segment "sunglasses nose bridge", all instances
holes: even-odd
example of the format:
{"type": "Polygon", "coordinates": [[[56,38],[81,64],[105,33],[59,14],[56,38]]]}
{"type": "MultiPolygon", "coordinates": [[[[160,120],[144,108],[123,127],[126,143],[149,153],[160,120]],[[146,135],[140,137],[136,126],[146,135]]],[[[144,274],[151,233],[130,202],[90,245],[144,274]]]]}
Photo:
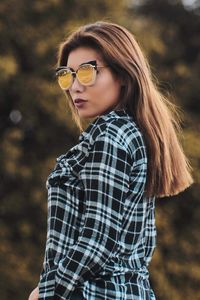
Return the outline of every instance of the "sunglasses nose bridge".
{"type": "Polygon", "coordinates": [[[78,75],[78,71],[80,70],[75,71],[71,72],[71,73],[73,80],[72,80],[70,89],[72,90],[76,90],[76,91],[84,88],[84,86],[80,81],[77,75],[78,75]]]}
{"type": "Polygon", "coordinates": [[[70,71],[71,75],[71,83],[70,88],[72,88],[72,87],[77,79],[78,79],[77,76],[77,71],[70,70],[71,72],[70,71]]]}
{"type": "Polygon", "coordinates": [[[75,79],[77,75],[77,72],[73,71],[71,71],[71,76],[72,74],[73,79],[75,79]]]}

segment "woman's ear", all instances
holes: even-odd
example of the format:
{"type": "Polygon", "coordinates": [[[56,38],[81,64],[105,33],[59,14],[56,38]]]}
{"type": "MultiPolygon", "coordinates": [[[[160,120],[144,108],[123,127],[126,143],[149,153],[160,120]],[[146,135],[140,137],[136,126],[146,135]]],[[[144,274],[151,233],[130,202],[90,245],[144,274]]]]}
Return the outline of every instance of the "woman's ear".
{"type": "Polygon", "coordinates": [[[125,80],[123,79],[121,79],[121,83],[120,81],[121,87],[125,87],[126,85],[125,80]]]}
{"type": "Polygon", "coordinates": [[[125,87],[127,84],[126,79],[123,77],[121,77],[120,80],[121,87],[125,87]]]}
{"type": "Polygon", "coordinates": [[[119,85],[120,83],[121,87],[123,87],[127,84],[125,84],[125,80],[122,78],[118,77],[119,85]]]}

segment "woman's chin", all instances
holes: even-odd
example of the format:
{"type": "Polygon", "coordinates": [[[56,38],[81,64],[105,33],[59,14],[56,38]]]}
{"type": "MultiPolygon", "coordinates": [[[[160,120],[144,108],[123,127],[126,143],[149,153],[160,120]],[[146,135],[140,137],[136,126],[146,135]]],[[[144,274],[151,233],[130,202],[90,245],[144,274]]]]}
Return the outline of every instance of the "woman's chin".
{"type": "Polygon", "coordinates": [[[99,113],[98,112],[94,112],[87,110],[89,111],[85,110],[84,111],[82,110],[78,110],[79,117],[83,119],[87,119],[94,118],[99,116],[99,113]]]}

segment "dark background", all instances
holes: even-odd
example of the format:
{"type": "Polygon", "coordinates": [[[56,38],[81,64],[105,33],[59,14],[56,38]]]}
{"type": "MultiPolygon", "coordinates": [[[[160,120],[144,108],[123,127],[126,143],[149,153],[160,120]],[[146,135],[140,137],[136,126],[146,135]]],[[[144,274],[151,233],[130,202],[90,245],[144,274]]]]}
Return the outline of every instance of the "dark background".
{"type": "Polygon", "coordinates": [[[55,81],[53,71],[55,66],[58,46],[67,36],[70,31],[83,24],[100,20],[117,22],[132,31],[149,60],[153,73],[158,79],[161,90],[175,103],[180,107],[183,133],[180,137],[184,150],[192,165],[195,183],[185,191],[174,197],[158,199],[156,212],[158,233],[157,248],[150,266],[151,282],[157,296],[157,300],[179,300],[186,299],[195,300],[200,299],[200,236],[199,227],[200,205],[199,201],[200,191],[200,141],[199,137],[200,91],[200,5],[199,1],[144,1],[98,0],[94,1],[84,0],[51,0],[39,1],[13,0],[7,1],[1,0],[0,5],[0,108],[1,112],[0,127],[0,235],[0,296],[2,300],[13,299],[18,300],[27,299],[30,292],[37,284],[42,265],[46,235],[47,195],[45,185],[46,179],[55,162],[55,158],[66,151],[78,141],[79,132],[71,118],[66,99],[55,81]]]}

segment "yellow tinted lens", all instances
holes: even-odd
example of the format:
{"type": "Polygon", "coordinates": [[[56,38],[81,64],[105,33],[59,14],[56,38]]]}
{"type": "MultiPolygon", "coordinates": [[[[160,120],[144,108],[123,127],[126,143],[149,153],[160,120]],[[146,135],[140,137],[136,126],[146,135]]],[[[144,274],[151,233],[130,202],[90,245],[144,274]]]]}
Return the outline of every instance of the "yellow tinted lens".
{"type": "Polygon", "coordinates": [[[84,65],[82,66],[81,66],[77,72],[77,76],[80,83],[84,85],[92,85],[94,83],[96,75],[96,71],[92,65],[84,65]]]}
{"type": "Polygon", "coordinates": [[[58,82],[62,90],[63,89],[69,89],[71,85],[73,80],[73,76],[70,71],[71,70],[61,70],[60,72],[59,70],[58,77],[58,82]]]}

